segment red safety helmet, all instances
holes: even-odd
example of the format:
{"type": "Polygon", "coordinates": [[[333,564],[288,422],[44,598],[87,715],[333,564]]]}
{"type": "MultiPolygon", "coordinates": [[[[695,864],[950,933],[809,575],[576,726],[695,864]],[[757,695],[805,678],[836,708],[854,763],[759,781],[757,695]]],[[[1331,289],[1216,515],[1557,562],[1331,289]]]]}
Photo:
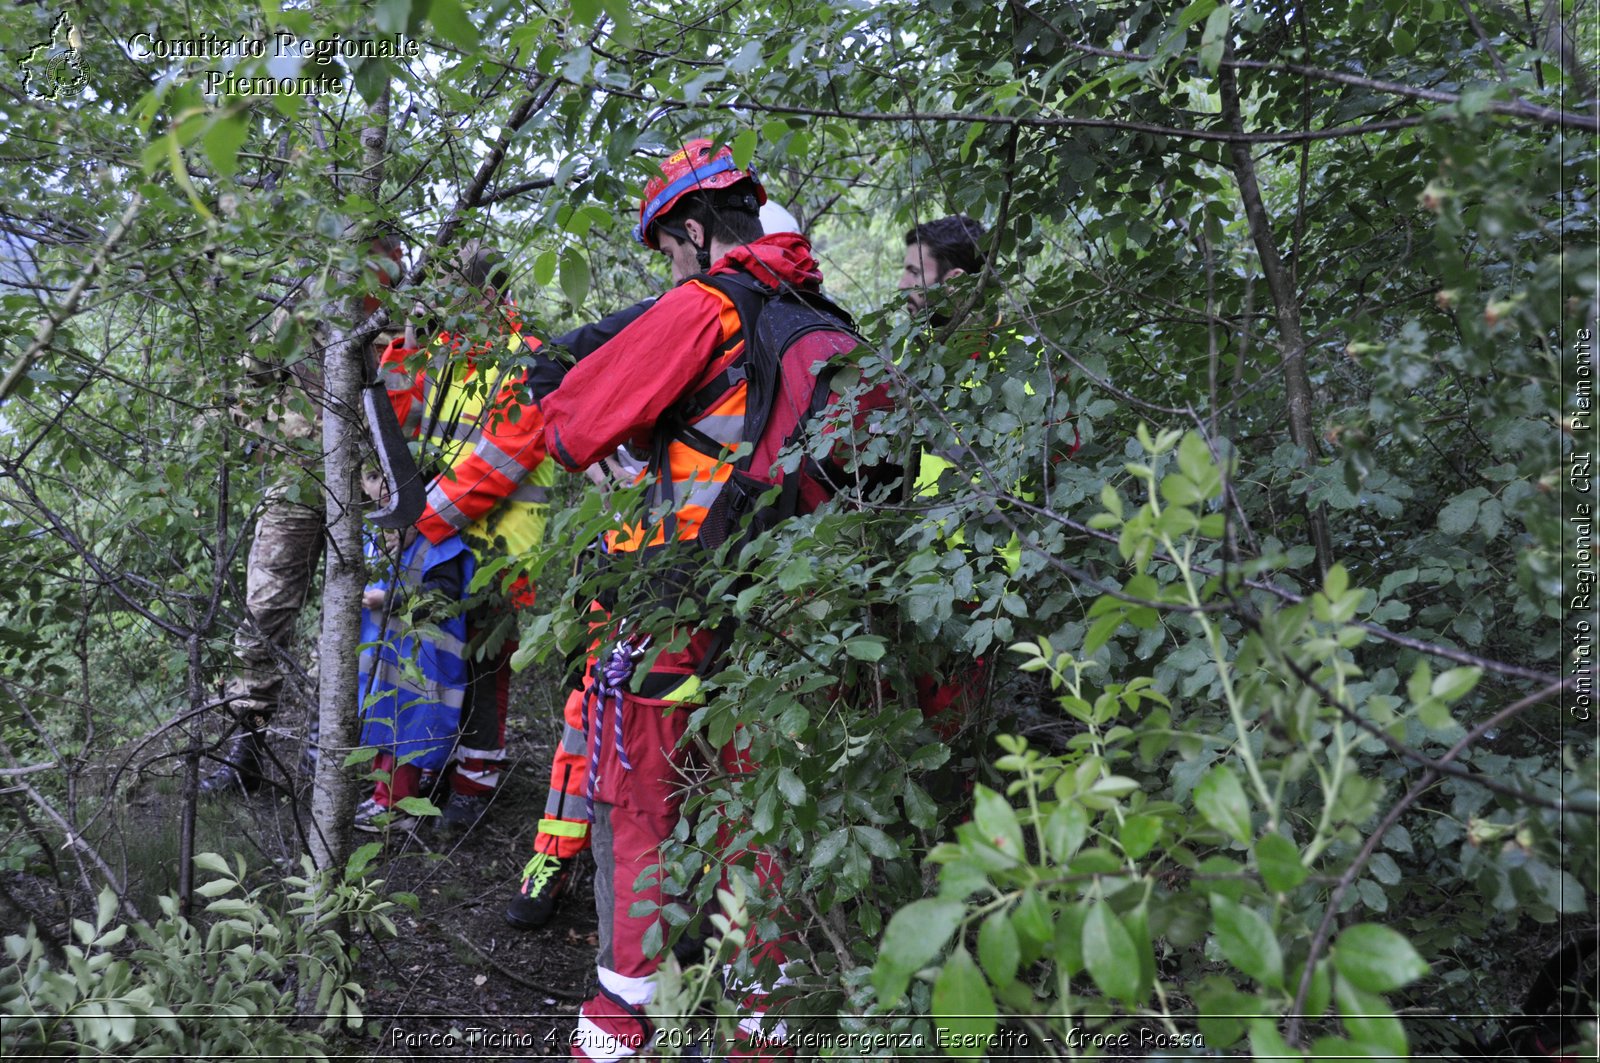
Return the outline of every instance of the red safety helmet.
{"type": "Polygon", "coordinates": [[[661,162],[661,175],[652,177],[646,184],[640,206],[640,221],[634,232],[635,238],[651,250],[661,250],[653,231],[653,223],[658,216],[669,212],[681,197],[689,192],[725,189],[744,181],[752,182],[758,208],[767,202],[765,190],[754,168],[742,169],[736,165],[731,150],[725,146],[713,152],[713,142],[705,138],[695,138],[661,162]]]}

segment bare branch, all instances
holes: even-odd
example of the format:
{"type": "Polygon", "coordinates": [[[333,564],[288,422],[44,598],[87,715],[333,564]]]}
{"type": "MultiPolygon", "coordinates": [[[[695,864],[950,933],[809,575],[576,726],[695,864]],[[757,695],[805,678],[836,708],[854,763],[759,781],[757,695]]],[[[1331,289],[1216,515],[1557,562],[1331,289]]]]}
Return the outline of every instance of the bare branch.
{"type": "Polygon", "coordinates": [[[135,194],[120,220],[95,255],[88,267],[73,286],[60,306],[40,323],[32,343],[0,380],[0,402],[7,397],[38,354],[48,347],[60,325],[75,314],[84,293],[105,265],[112,251],[128,232],[138,214],[143,202],[141,195],[135,194]]]}

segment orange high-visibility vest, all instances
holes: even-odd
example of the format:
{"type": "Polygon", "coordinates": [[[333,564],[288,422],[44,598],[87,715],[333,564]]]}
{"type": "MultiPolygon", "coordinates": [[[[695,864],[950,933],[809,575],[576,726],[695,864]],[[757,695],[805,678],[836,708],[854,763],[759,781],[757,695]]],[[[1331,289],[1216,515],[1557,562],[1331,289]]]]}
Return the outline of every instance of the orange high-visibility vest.
{"type": "MultiPolygon", "coordinates": [[[[685,401],[693,407],[683,425],[659,422],[651,460],[642,476],[654,480],[647,494],[647,519],[616,534],[611,543],[612,549],[625,552],[663,545],[670,540],[695,540],[711,506],[733,472],[730,456],[743,440],[746,417],[747,386],[742,377],[719,396],[692,395],[685,401]]],[[[713,380],[743,352],[745,342],[737,309],[728,297],[710,285],[692,279],[692,283],[718,298],[721,337],[705,376],[713,380]]],[[[681,402],[672,409],[681,410],[686,403],[681,402]]]]}

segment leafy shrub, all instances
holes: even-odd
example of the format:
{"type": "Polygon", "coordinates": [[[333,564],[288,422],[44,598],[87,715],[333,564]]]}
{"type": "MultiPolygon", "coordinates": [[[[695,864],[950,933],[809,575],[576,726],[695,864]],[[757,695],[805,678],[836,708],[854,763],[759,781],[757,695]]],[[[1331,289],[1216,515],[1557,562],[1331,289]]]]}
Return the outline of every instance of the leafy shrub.
{"type": "Polygon", "coordinates": [[[74,944],[65,945],[61,961],[51,959],[34,926],[3,941],[9,963],[0,970],[0,1047],[7,1053],[131,1057],[135,1056],[327,1058],[325,1034],[343,1024],[355,1029],[361,1022],[364,991],[351,977],[357,953],[332,927],[343,919],[355,931],[394,936],[393,901],[379,899],[378,884],[361,882],[360,875],[379,847],[374,843],[354,855],[342,880],[322,888],[304,862],[305,874],[284,879],[281,898],[278,885],[247,887],[245,862],[207,853],[196,856],[196,867],[216,876],[196,888],[211,919],[200,923],[180,915],[176,897],[161,897],[162,918],[151,926],[116,920],[117,898],[108,888],[100,893],[95,921],[73,920],[74,944]],[[294,1021],[298,1000],[309,1015],[305,1021],[294,1021]]]}

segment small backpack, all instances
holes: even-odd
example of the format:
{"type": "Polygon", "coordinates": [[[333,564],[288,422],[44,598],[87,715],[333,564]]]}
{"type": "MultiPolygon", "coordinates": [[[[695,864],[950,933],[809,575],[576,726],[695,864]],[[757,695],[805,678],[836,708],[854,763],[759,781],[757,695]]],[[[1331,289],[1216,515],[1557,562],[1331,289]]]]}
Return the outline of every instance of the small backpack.
{"type": "Polygon", "coordinates": [[[825,363],[863,342],[850,315],[820,293],[765,285],[745,272],[694,277],[727,297],[738,311],[745,348],[719,375],[669,411],[670,430],[657,436],[675,439],[711,457],[721,456],[726,448],[689,424],[742,380],[747,384],[745,423],[741,441],[751,447],[734,461],[731,475],[711,505],[697,535],[704,547],[714,550],[731,538],[744,543],[815,505],[815,499],[833,495],[842,479],[834,463],[805,456],[798,470],[768,480],[766,467],[758,475],[750,471],[758,454],[768,467],[783,452],[808,433],[828,405],[837,365],[825,364],[816,374],[811,371],[816,361],[825,363]],[[850,340],[848,345],[820,356],[799,346],[802,338],[817,332],[839,332],[850,340]],[[801,491],[808,480],[813,487],[809,504],[801,491]],[[774,486],[780,487],[775,498],[765,499],[774,486]],[[786,391],[786,379],[790,402],[778,401],[786,391]],[[810,353],[812,364],[801,364],[810,353]]]}

